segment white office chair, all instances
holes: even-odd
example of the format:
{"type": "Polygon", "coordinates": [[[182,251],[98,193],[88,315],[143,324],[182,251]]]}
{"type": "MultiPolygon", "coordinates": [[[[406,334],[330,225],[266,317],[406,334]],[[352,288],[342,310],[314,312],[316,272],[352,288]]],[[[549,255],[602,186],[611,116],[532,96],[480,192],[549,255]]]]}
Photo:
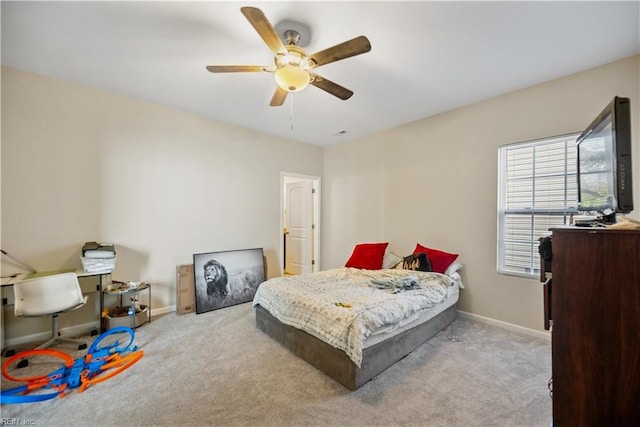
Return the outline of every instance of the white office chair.
{"type": "Polygon", "coordinates": [[[87,344],[80,340],[59,337],[58,318],[59,314],[77,309],[83,306],[87,300],[82,294],[76,273],[62,273],[64,274],[49,275],[20,281],[14,284],[15,304],[15,317],[31,317],[52,315],[52,338],[35,348],[40,349],[48,347],[56,343],[66,343],[77,344],[79,349],[87,348],[87,344]]]}

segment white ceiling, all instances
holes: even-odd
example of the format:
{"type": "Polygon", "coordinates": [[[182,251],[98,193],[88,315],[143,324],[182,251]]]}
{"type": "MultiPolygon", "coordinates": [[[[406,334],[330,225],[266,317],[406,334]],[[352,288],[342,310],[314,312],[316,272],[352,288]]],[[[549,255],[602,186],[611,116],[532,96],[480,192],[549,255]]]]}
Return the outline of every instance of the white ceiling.
{"type": "Polygon", "coordinates": [[[452,2],[310,2],[306,1],[286,2],[164,2],[152,1],[120,2],[11,2],[2,0],[2,64],[48,76],[98,88],[275,135],[322,146],[342,142],[640,53],[640,2],[452,2]],[[313,53],[360,35],[368,36],[373,49],[368,53],[315,68],[316,73],[354,91],[353,97],[344,102],[313,86],[288,97],[283,107],[268,107],[276,84],[271,73],[212,74],[205,70],[205,65],[272,65],[272,53],[241,13],[240,6],[258,6],[274,26],[286,19],[309,25],[312,34],[306,52],[313,53]]]}

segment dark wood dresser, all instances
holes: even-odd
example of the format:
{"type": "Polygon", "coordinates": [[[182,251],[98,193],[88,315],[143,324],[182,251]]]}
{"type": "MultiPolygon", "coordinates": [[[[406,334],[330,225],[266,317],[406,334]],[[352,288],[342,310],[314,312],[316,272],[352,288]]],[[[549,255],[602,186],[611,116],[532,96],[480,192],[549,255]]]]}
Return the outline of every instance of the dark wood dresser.
{"type": "Polygon", "coordinates": [[[553,285],[551,293],[552,333],[553,416],[553,426],[640,426],[640,231],[573,227],[552,229],[552,273],[553,285]]]}

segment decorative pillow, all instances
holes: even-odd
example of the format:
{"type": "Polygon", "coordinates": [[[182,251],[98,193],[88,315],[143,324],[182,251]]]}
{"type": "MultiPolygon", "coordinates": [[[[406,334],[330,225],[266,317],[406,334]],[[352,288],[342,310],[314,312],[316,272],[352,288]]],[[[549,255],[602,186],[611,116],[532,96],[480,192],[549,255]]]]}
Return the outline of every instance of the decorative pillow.
{"type": "Polygon", "coordinates": [[[456,260],[459,255],[449,253],[435,249],[425,247],[419,244],[417,244],[415,249],[413,253],[425,253],[431,263],[432,271],[444,274],[447,268],[456,260]]]}
{"type": "Polygon", "coordinates": [[[373,270],[382,268],[382,265],[384,254],[388,245],[388,242],[384,243],[368,243],[356,245],[351,256],[344,266],[349,267],[363,269],[368,269],[373,270]]]}
{"type": "Polygon", "coordinates": [[[425,253],[415,253],[410,255],[403,258],[402,268],[406,270],[423,271],[428,272],[432,271],[432,267],[430,261],[425,253]]]}
{"type": "Polygon", "coordinates": [[[397,266],[397,265],[403,261],[403,259],[392,252],[388,251],[386,251],[383,257],[382,266],[383,269],[392,269],[397,266]]]}

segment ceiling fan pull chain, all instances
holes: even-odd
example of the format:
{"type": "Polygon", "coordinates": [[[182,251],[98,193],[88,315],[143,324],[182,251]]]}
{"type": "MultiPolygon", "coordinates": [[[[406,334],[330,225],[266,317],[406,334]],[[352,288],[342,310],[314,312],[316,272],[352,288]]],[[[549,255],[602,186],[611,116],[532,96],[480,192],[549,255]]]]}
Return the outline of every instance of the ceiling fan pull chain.
{"type": "Polygon", "coordinates": [[[290,101],[290,130],[292,131],[294,130],[293,119],[293,99],[294,97],[292,93],[289,97],[290,101]]]}

